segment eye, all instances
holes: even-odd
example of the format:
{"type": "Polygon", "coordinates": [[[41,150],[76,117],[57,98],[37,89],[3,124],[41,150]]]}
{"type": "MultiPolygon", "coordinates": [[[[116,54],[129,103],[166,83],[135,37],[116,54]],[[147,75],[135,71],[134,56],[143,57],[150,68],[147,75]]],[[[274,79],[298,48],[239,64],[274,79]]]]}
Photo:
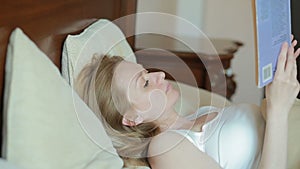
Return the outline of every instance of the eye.
{"type": "Polygon", "coordinates": [[[145,89],[149,84],[149,80],[146,80],[144,86],[145,89]]]}

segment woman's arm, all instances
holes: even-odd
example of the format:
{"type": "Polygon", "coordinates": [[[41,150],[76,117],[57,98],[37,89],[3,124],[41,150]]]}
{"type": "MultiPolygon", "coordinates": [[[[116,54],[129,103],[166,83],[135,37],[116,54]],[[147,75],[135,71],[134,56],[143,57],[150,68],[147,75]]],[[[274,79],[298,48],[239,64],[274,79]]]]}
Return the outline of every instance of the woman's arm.
{"type": "Polygon", "coordinates": [[[281,50],[278,60],[277,68],[274,79],[272,83],[266,87],[266,93],[267,107],[265,137],[260,166],[261,169],[285,169],[287,165],[287,145],[288,123],[288,113],[290,110],[300,89],[299,81],[296,78],[297,74],[297,70],[296,59],[300,52],[299,48],[295,53],[294,48],[297,42],[293,41],[292,45],[290,48],[287,43],[283,43],[281,50]]]}
{"type": "Polygon", "coordinates": [[[148,151],[148,155],[149,155],[148,159],[152,169],[192,169],[220,169],[220,166],[210,157],[196,148],[190,141],[186,139],[182,136],[176,133],[172,132],[166,132],[152,139],[148,151]]]}

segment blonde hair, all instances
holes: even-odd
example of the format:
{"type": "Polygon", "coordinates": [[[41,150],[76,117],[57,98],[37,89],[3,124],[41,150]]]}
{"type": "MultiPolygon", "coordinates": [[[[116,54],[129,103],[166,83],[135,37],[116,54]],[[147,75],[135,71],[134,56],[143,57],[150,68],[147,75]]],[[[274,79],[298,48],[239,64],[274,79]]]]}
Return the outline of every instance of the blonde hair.
{"type": "Polygon", "coordinates": [[[153,123],[143,123],[136,126],[124,126],[122,123],[122,116],[120,110],[124,111],[130,109],[130,104],[124,92],[117,89],[113,90],[111,89],[113,81],[113,75],[116,67],[124,58],[117,56],[110,57],[106,56],[100,57],[94,56],[91,63],[85,66],[76,80],[75,85],[76,90],[81,97],[94,112],[102,122],[105,128],[107,133],[111,138],[112,142],[118,153],[123,159],[125,167],[128,167],[144,165],[148,166],[147,155],[148,147],[151,137],[153,137],[158,130],[158,127],[153,123]]]}

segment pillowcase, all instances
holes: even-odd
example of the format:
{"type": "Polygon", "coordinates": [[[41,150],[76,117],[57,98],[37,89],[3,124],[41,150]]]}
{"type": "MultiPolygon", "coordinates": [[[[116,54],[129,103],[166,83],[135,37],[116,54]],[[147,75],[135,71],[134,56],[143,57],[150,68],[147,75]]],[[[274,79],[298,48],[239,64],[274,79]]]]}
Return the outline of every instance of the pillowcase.
{"type": "Polygon", "coordinates": [[[66,38],[63,49],[62,58],[62,76],[68,81],[71,86],[73,86],[73,82],[76,78],[84,66],[88,63],[90,63],[92,58],[94,54],[105,55],[115,55],[124,57],[124,59],[128,61],[137,62],[133,52],[131,48],[127,42],[125,37],[121,31],[114,23],[109,21],[105,19],[100,19],[85,29],[81,34],[75,35],[70,35],[66,38]]]}
{"type": "Polygon", "coordinates": [[[61,76],[57,68],[46,55],[39,50],[36,46],[20,29],[17,29],[11,34],[6,61],[5,97],[6,99],[5,109],[7,135],[6,136],[6,154],[4,155],[8,161],[24,169],[99,169],[103,168],[108,169],[122,168],[123,164],[122,160],[116,155],[116,151],[113,147],[110,139],[107,135],[102,125],[95,115],[75,93],[61,76]],[[89,126],[89,123],[94,124],[89,126]]]}

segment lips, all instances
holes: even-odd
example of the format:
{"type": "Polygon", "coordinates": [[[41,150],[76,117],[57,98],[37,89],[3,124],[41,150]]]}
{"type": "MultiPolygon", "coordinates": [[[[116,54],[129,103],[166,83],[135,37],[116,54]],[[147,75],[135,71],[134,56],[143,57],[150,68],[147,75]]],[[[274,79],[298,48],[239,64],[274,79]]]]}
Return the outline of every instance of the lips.
{"type": "Polygon", "coordinates": [[[170,90],[171,86],[169,82],[167,82],[166,89],[166,93],[170,90]]]}

